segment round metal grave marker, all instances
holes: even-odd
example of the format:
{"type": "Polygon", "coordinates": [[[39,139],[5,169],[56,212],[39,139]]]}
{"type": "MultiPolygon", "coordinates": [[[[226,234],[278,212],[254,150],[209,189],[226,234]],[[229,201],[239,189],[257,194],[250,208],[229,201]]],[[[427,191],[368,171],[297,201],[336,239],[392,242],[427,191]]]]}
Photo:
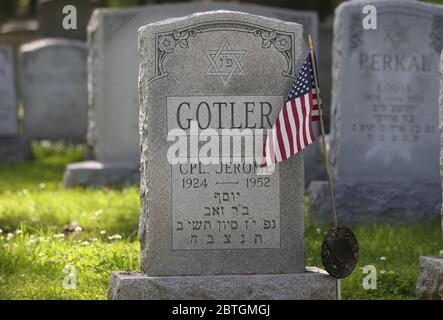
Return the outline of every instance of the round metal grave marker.
{"type": "Polygon", "coordinates": [[[322,244],[321,255],[324,267],[329,274],[334,277],[339,279],[347,277],[354,269],[357,263],[359,257],[358,242],[353,232],[346,226],[337,225],[332,227],[325,236],[322,244]]]}

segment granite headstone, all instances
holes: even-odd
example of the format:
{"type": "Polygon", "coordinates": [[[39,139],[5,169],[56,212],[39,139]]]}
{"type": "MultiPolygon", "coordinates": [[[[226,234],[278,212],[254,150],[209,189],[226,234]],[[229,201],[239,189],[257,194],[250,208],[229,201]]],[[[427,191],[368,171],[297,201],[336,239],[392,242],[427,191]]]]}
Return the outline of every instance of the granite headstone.
{"type": "Polygon", "coordinates": [[[421,256],[419,260],[420,262],[419,274],[417,279],[416,290],[416,296],[417,300],[443,300],[443,257],[440,253],[440,256],[421,256]]]}
{"type": "Polygon", "coordinates": [[[19,82],[20,75],[19,70],[19,56],[20,46],[26,43],[37,40],[39,38],[38,27],[38,22],[35,20],[28,20],[18,19],[16,20],[12,20],[5,23],[0,26],[0,43],[7,44],[12,46],[14,59],[15,73],[15,79],[17,92],[17,96],[21,96],[19,91],[20,87],[19,82]]]}
{"type": "Polygon", "coordinates": [[[21,49],[21,89],[24,107],[24,135],[30,139],[39,139],[77,141],[85,141],[87,126],[87,73],[86,69],[87,53],[86,45],[82,42],[77,40],[55,39],[43,39],[23,45],[21,49]]]}
{"type": "MultiPolygon", "coordinates": [[[[333,299],[335,295],[335,280],[325,274],[317,272],[306,272],[304,264],[304,209],[303,158],[299,155],[278,165],[271,174],[261,176],[256,174],[259,166],[242,158],[240,162],[225,161],[223,152],[232,148],[224,145],[217,157],[223,157],[220,163],[193,162],[192,154],[179,155],[181,162],[171,164],[169,134],[180,127],[185,139],[192,141],[194,133],[187,125],[196,120],[198,127],[208,129],[217,139],[224,129],[270,129],[303,58],[303,30],[301,25],[244,13],[219,10],[158,22],[139,28],[140,73],[139,78],[141,150],[141,183],[140,187],[141,213],[139,225],[139,237],[141,244],[141,268],[143,274],[113,272],[111,280],[109,299],[273,299],[333,299]],[[264,183],[258,183],[257,178],[265,179],[264,183]]],[[[259,143],[256,150],[243,155],[261,155],[263,143],[259,143]]]]}
{"type": "MultiPolygon", "coordinates": [[[[440,140],[440,178],[442,185],[442,202],[443,200],[443,50],[440,57],[440,77],[439,81],[440,85],[439,100],[439,120],[440,140]]],[[[442,206],[441,213],[441,222],[442,232],[443,230],[443,208],[442,206]]]]}
{"type": "MultiPolygon", "coordinates": [[[[88,139],[95,161],[70,164],[66,168],[64,180],[66,187],[80,185],[84,186],[115,185],[138,183],[139,177],[139,145],[137,79],[138,75],[137,52],[137,29],[144,24],[178,16],[204,11],[219,9],[237,10],[299,23],[306,27],[305,33],[309,32],[317,40],[317,13],[254,5],[218,2],[216,3],[196,3],[153,5],[123,9],[101,9],[95,10],[88,27],[89,63],[89,98],[88,139]]],[[[318,178],[323,172],[318,160],[320,154],[314,145],[305,152],[306,162],[311,169],[307,175],[318,178]]]]}
{"type": "Polygon", "coordinates": [[[28,146],[22,138],[18,136],[17,127],[18,122],[17,115],[17,96],[15,87],[14,74],[13,51],[12,47],[8,45],[0,44],[0,161],[10,161],[25,160],[29,154],[29,150],[28,146]]]}
{"type": "Polygon", "coordinates": [[[14,77],[13,57],[12,48],[9,46],[0,44],[0,120],[0,136],[14,136],[17,132],[17,100],[15,88],[14,77]]]}
{"type": "MultiPolygon", "coordinates": [[[[420,256],[420,267],[416,287],[416,298],[422,300],[443,300],[443,250],[440,252],[440,256],[420,256]]],[[[440,86],[439,105],[439,117],[440,139],[440,177],[442,184],[442,190],[443,188],[443,50],[440,57],[440,73],[439,82],[440,86]]],[[[441,226],[443,232],[443,207],[442,210],[442,215],[441,226]]]]}
{"type": "MultiPolygon", "coordinates": [[[[353,1],[343,3],[336,9],[334,27],[332,110],[330,148],[338,216],[341,221],[371,221],[381,219],[390,219],[398,221],[418,220],[433,217],[441,210],[441,188],[439,178],[438,88],[437,82],[439,57],[443,44],[443,6],[413,1],[353,1]],[[362,23],[362,7],[369,3],[377,7],[377,29],[364,30],[362,23]]],[[[311,213],[318,218],[331,222],[331,205],[326,182],[312,182],[310,188],[311,213]]]]}

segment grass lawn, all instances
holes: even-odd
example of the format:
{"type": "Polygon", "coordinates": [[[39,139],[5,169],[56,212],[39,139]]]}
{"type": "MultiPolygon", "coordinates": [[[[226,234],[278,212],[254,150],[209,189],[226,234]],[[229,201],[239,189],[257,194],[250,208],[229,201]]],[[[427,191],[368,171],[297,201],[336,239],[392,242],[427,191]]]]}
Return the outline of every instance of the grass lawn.
{"type": "MultiPolygon", "coordinates": [[[[111,270],[133,270],[138,268],[139,248],[137,233],[139,202],[137,188],[88,190],[82,189],[64,190],[61,182],[65,164],[84,159],[85,147],[41,143],[33,146],[35,161],[17,164],[0,164],[0,299],[105,299],[111,270]],[[73,272],[77,280],[76,288],[72,288],[73,272]]],[[[439,221],[437,220],[412,226],[390,225],[361,225],[354,228],[360,247],[360,259],[358,267],[350,277],[342,281],[343,299],[413,299],[415,295],[415,286],[418,270],[418,256],[423,255],[437,255],[443,248],[443,239],[439,221]],[[365,290],[361,284],[365,275],[361,269],[366,265],[374,265],[377,271],[377,290],[365,290]]],[[[313,225],[306,215],[306,265],[321,267],[320,246],[326,227],[313,225]]]]}

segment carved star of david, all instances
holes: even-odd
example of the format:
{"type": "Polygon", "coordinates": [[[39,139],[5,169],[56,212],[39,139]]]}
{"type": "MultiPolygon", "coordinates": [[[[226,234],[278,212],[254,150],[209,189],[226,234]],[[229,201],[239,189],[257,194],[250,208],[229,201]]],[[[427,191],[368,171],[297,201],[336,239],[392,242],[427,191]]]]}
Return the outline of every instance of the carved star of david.
{"type": "Polygon", "coordinates": [[[233,76],[245,75],[245,72],[241,64],[241,62],[247,50],[233,50],[230,45],[226,38],[225,38],[220,46],[218,50],[204,50],[205,53],[210,63],[206,72],[206,76],[218,76],[222,83],[226,87],[233,76]]]}
{"type": "Polygon", "coordinates": [[[407,43],[409,42],[408,31],[408,29],[407,29],[400,24],[398,20],[394,20],[392,24],[391,25],[387,27],[385,35],[385,40],[389,41],[392,45],[393,47],[397,47],[402,44],[407,43]]]}

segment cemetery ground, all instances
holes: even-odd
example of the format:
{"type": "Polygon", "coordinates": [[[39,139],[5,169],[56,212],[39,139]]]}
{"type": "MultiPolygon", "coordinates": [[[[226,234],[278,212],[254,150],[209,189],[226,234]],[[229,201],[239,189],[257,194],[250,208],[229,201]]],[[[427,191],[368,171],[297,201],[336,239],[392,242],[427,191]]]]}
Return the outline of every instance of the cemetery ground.
{"type": "MultiPolygon", "coordinates": [[[[33,145],[34,160],[24,163],[0,164],[0,299],[105,299],[112,270],[136,270],[139,264],[139,245],[137,237],[139,210],[138,187],[119,189],[63,189],[62,178],[65,164],[85,159],[86,147],[56,143],[39,143],[33,145]],[[76,289],[65,289],[62,282],[72,285],[68,265],[75,266],[77,273],[76,289]]],[[[437,255],[443,248],[442,234],[437,216],[434,221],[411,225],[397,225],[382,223],[355,226],[354,230],[359,240],[360,250],[359,264],[353,274],[342,282],[343,299],[414,299],[420,255],[437,255]],[[377,271],[377,290],[364,290],[362,283],[366,275],[362,270],[365,265],[374,265],[377,271]]],[[[322,239],[327,227],[312,223],[306,213],[306,265],[321,267],[320,250],[322,239]]]]}

